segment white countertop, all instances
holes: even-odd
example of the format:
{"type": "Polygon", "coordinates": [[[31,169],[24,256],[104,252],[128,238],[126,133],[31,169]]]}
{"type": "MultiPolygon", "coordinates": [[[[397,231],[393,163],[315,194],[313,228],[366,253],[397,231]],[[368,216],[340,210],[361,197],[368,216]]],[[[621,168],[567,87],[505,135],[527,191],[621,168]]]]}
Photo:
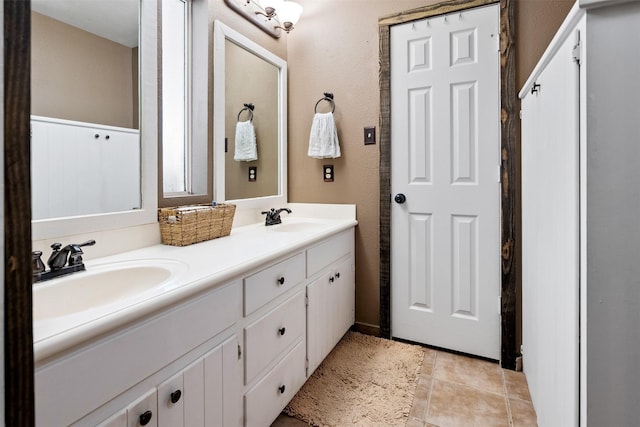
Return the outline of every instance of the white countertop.
{"type": "MultiPolygon", "coordinates": [[[[322,224],[322,228],[305,231],[283,232],[278,230],[279,225],[266,227],[264,223],[248,225],[234,228],[229,236],[184,247],[156,245],[86,262],[87,271],[101,265],[131,261],[151,260],[158,264],[165,260],[183,263],[184,267],[173,280],[152,292],[144,293],[123,301],[64,316],[34,321],[34,357],[37,362],[132,322],[142,317],[166,308],[202,292],[224,285],[250,271],[356,225],[355,210],[341,218],[331,214],[326,218],[304,216],[312,213],[315,209],[306,209],[300,204],[291,216],[282,214],[283,224],[311,222],[322,224]]],[[[315,214],[322,214],[322,205],[316,205],[315,214]]],[[[71,275],[84,274],[80,272],[71,275]]]]}

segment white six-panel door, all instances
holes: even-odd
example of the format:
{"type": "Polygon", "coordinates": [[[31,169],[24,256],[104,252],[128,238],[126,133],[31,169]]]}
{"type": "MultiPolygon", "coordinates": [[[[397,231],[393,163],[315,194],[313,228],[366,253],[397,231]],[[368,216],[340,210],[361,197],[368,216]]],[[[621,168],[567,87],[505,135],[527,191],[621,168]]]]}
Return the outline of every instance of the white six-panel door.
{"type": "Polygon", "coordinates": [[[406,196],[406,201],[392,202],[391,261],[391,328],[392,336],[499,360],[500,344],[500,197],[499,176],[500,156],[499,5],[483,7],[391,27],[392,193],[406,196]]]}

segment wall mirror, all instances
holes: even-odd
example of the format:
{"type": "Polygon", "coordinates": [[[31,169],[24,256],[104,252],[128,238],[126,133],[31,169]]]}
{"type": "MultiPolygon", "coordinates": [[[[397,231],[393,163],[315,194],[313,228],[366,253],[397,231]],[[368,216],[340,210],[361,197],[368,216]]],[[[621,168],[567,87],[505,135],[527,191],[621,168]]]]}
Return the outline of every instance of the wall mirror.
{"type": "Polygon", "coordinates": [[[214,127],[216,199],[230,201],[241,207],[252,207],[275,206],[287,202],[286,187],[286,116],[287,70],[285,61],[216,20],[214,31],[214,127]]]}
{"type": "Polygon", "coordinates": [[[72,0],[32,0],[32,76],[31,80],[32,106],[32,232],[34,240],[117,228],[155,222],[157,203],[156,182],[157,134],[157,3],[153,1],[127,0],[107,0],[99,2],[72,0]]]}

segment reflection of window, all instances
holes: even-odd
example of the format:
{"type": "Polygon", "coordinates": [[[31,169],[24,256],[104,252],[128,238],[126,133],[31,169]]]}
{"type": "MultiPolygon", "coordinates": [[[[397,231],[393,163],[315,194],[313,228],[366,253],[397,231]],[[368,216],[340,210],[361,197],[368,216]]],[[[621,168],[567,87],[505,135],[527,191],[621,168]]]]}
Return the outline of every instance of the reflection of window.
{"type": "Polygon", "coordinates": [[[199,195],[211,201],[211,191],[208,183],[207,120],[207,0],[163,0],[161,21],[162,47],[161,55],[162,131],[162,185],[164,198],[171,198],[171,201],[160,201],[160,205],[192,203],[197,200],[174,200],[178,197],[190,197],[199,195]]]}
{"type": "Polygon", "coordinates": [[[188,121],[190,108],[189,103],[189,84],[190,64],[189,57],[190,45],[188,36],[190,9],[190,2],[181,0],[162,0],[162,106],[163,118],[162,125],[163,147],[163,187],[165,193],[188,193],[190,189],[188,174],[188,157],[190,142],[188,121]]]}

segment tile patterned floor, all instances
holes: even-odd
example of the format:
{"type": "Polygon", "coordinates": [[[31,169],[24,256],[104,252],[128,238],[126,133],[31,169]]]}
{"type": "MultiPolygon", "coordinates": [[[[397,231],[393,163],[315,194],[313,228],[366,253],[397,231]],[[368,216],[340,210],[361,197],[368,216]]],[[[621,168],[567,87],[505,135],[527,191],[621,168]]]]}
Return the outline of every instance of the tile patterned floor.
{"type": "MultiPolygon", "coordinates": [[[[496,364],[468,357],[431,349],[426,349],[423,365],[410,414],[406,427],[464,427],[471,426],[494,427],[537,427],[536,416],[530,397],[525,377],[522,373],[502,369],[496,364]]],[[[270,427],[301,427],[307,424],[295,419],[282,415],[270,427]]]]}

